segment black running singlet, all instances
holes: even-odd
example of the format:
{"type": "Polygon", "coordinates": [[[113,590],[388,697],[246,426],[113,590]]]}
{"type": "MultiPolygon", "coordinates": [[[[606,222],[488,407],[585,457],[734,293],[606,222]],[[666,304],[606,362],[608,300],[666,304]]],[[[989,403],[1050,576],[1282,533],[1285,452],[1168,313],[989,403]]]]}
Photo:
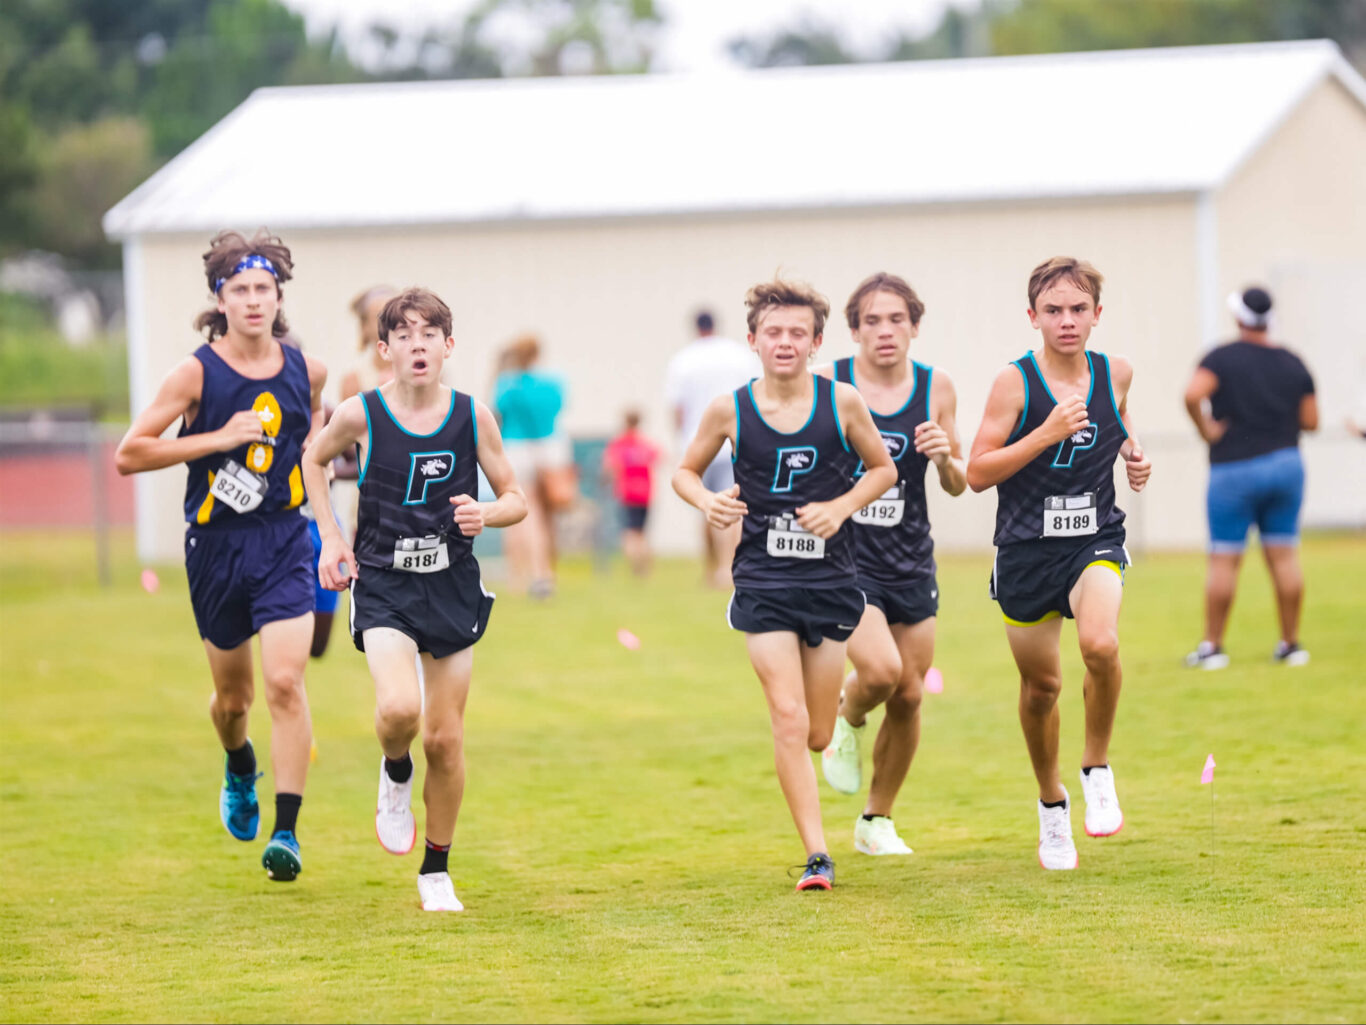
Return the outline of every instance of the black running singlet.
{"type": "MultiPolygon", "coordinates": [[[[851,518],[858,574],[893,587],[934,575],[935,567],[926,502],[925,475],[931,459],[915,451],[915,428],[930,417],[930,398],[933,368],[911,360],[913,387],[903,407],[888,416],[872,411],[873,420],[897,469],[898,483],[851,518]]],[[[833,372],[836,380],[855,385],[853,357],[834,361],[833,372]]],[[[852,476],[856,479],[864,473],[863,461],[857,460],[852,476]]]]}
{"type": "Polygon", "coordinates": [[[794,511],[807,503],[834,499],[849,489],[849,450],[834,402],[834,381],[814,375],[812,411],[805,426],[789,434],[771,428],[756,409],[751,384],[734,392],[737,419],[734,476],[748,510],[733,564],[733,581],[739,588],[845,587],[856,582],[852,532],[847,521],[833,537],[824,540],[798,526],[794,511]]]}
{"type": "MultiPolygon", "coordinates": [[[[1045,451],[997,486],[998,508],[994,545],[999,546],[1048,538],[1081,538],[1124,522],[1125,514],[1115,506],[1114,463],[1127,434],[1118,414],[1107,357],[1102,353],[1086,352],[1092,380],[1086,403],[1089,425],[1045,451]]],[[[1025,398],[1021,419],[1007,441],[1008,445],[1042,425],[1056,404],[1031,353],[1013,362],[1024,378],[1025,398]]]]}
{"type": "Polygon", "coordinates": [[[426,435],[411,434],[396,421],[378,390],[361,393],[369,431],[358,483],[359,493],[358,523],[354,549],[358,565],[418,573],[439,572],[471,553],[473,539],[463,536],[455,526],[450,498],[460,494],[477,495],[477,428],[472,397],[451,389],[448,417],[436,431],[426,435]]]}
{"type": "Polygon", "coordinates": [[[189,461],[184,506],[186,522],[199,526],[230,527],[248,525],[270,515],[299,507],[304,500],[300,463],[301,449],[311,425],[311,392],[306,361],[299,349],[283,344],[283,368],[267,380],[244,377],[227,364],[209,344],[201,344],[194,353],[204,369],[197,414],[192,425],[182,425],[177,437],[216,432],[239,411],[254,410],[260,419],[264,440],[189,461]]]}

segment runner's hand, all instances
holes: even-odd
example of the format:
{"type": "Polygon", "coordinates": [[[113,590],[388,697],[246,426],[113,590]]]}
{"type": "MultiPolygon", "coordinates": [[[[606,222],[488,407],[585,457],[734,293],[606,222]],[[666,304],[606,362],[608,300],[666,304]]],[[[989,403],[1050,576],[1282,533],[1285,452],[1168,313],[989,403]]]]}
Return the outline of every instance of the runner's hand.
{"type": "Polygon", "coordinates": [[[1144,488],[1151,474],[1152,468],[1151,462],[1138,444],[1134,444],[1125,459],[1125,466],[1131,491],[1138,492],[1144,488]]]}
{"type": "Polygon", "coordinates": [[[227,452],[246,444],[263,442],[266,436],[256,410],[247,409],[236,413],[215,433],[219,442],[217,451],[227,452]]]}
{"type": "Polygon", "coordinates": [[[326,590],[339,591],[347,589],[351,581],[359,576],[354,551],[338,532],[323,540],[319,558],[318,573],[319,581],[326,590]]]}
{"type": "Polygon", "coordinates": [[[466,493],[449,498],[450,502],[454,508],[453,518],[462,535],[466,537],[473,537],[482,532],[485,524],[483,505],[466,493]]]}
{"type": "Polygon", "coordinates": [[[738,498],[740,489],[738,484],[734,484],[724,492],[710,492],[704,500],[702,509],[709,524],[718,529],[725,529],[742,519],[747,513],[747,505],[738,498]]]}
{"type": "Polygon", "coordinates": [[[1074,395],[1056,404],[1040,428],[1048,444],[1060,443],[1089,424],[1085,400],[1079,395],[1074,395]]]}
{"type": "Polygon", "coordinates": [[[799,525],[809,532],[823,539],[828,539],[836,534],[846,518],[837,511],[836,503],[827,501],[809,503],[796,509],[796,518],[799,525]]]}
{"type": "Polygon", "coordinates": [[[951,451],[951,445],[947,434],[941,426],[932,420],[927,420],[916,426],[914,438],[915,450],[931,459],[938,465],[942,465],[945,460],[949,458],[951,451]]]}

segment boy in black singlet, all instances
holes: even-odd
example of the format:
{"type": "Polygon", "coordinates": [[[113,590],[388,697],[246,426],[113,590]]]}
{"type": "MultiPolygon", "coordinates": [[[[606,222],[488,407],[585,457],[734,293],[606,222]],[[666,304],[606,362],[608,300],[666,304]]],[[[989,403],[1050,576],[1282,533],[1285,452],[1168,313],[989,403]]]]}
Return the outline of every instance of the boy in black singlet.
{"type": "Polygon", "coordinates": [[[351,584],[351,629],[356,647],[365,653],[376,688],[376,730],[383,750],[375,826],[381,845],[393,854],[405,854],[414,847],[416,827],[410,804],[414,769],[408,749],[422,727],[427,770],[423,794],[427,812],[425,856],[417,880],[424,911],[461,911],[448,871],[448,857],[464,788],[463,717],[472,672],[472,646],[485,632],[494,597],[483,588],[471,541],[485,526],[502,527],[524,518],[527,504],[503,450],[500,432],[487,406],[441,383],[442,364],[453,348],[451,310],[426,289],[408,289],[387,302],[379,318],[379,352],[395,367],[392,381],[343,401],[304,458],[304,479],[323,539],[318,574],[323,586],[338,591],[351,584]],[[356,444],[361,445],[358,521],[353,551],[333,513],[326,469],[333,459],[356,444]],[[475,501],[481,467],[498,497],[488,504],[475,501]],[[425,687],[419,683],[416,658],[420,653],[425,687]]]}
{"type": "Polygon", "coordinates": [[[824,298],[805,286],[776,281],[753,287],[747,295],[749,342],[763,366],[763,377],[710,403],[672,481],[679,495],[702,511],[711,525],[721,531],[743,518],[742,535],[733,563],[734,592],[727,612],[730,626],[745,633],[749,655],[768,702],[779,781],[808,857],[797,890],[830,889],[834,875],[824,838],[815,774],[808,750],[823,750],[830,741],[844,667],[845,643],[863,615],[864,597],[857,585],[852,536],[844,521],[894,484],[896,473],[866,406],[854,387],[812,375],[807,363],[819,347],[829,307],[824,298]],[[724,492],[711,492],[700,478],[726,440],[732,444],[735,484],[724,492]],[[868,469],[850,489],[847,464],[851,451],[868,469]]]}
{"type": "Polygon", "coordinates": [[[1121,683],[1117,628],[1124,568],[1128,563],[1122,512],[1115,505],[1113,463],[1122,456],[1131,490],[1142,490],[1152,469],[1133,433],[1126,407],[1134,370],[1127,360],[1087,351],[1086,344],[1100,313],[1101,275],[1087,262],[1058,256],[1036,267],[1029,280],[1029,321],[1043,335],[1044,347],[1011,363],[995,378],[967,468],[967,481],[976,492],[997,486],[996,560],[990,588],[1005,617],[1007,637],[1021,676],[1019,715],[1039,788],[1039,862],[1046,869],[1075,869],[1078,857],[1071,833],[1069,799],[1058,768],[1061,617],[1075,618],[1085,668],[1086,737],[1080,778],[1086,801],[1085,827],[1089,836],[1111,836],[1124,824],[1107,755],[1121,683]]]}
{"type": "MultiPolygon", "coordinates": [[[[898,484],[855,514],[851,522],[859,581],[868,603],[847,648],[855,670],[846,679],[832,741],[823,754],[824,775],[832,787],[844,793],[857,793],[861,785],[860,741],[868,713],[882,703],[886,711],[873,750],[873,771],[865,811],[855,820],[855,850],[872,856],[912,854],[897,832],[890,813],[918,746],[924,677],[933,660],[938,593],[924,479],[932,462],[944,492],[956,497],[965,489],[964,463],[956,429],[956,392],[947,374],[908,359],[909,344],[917,336],[924,305],[904,278],[880,272],[867,278],[855,289],[846,306],[846,317],[858,352],[816,372],[855,385],[871,409],[874,422],[898,470],[898,484]]],[[[864,471],[860,464],[853,469],[856,478],[864,471]]]]}
{"type": "Polygon", "coordinates": [[[250,637],[259,634],[265,694],[272,721],[272,762],[276,792],[276,821],[262,860],[270,879],[292,881],[302,869],[296,830],[313,736],[303,677],[313,633],[312,550],[299,508],[304,498],[298,461],[307,438],[320,427],[326,369],[320,362],[279,341],[286,335],[281,284],[292,277],[292,255],[279,239],[262,231],[249,241],[235,231],[219,233],[204,256],[206,278],[218,304],[196,319],[210,340],[170,371],[151,404],[134,420],[119,447],[115,462],[123,475],[186,463],[186,567],[193,610],[209,661],[214,687],[210,715],[227,755],[219,803],[220,819],[233,837],[248,842],[257,836],[256,760],[246,729],[254,691],[250,637]],[[175,439],[161,437],[176,419],[184,419],[175,439]]]}

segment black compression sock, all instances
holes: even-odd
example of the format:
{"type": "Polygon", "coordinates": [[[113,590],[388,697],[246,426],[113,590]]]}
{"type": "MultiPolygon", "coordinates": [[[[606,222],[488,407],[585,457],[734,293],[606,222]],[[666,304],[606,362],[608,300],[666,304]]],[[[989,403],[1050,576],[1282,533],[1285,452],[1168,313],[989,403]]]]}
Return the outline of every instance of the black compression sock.
{"type": "Polygon", "coordinates": [[[870,813],[862,813],[862,819],[866,821],[871,821],[875,818],[880,817],[885,817],[870,813]]]}
{"type": "Polygon", "coordinates": [[[438,845],[426,839],[424,858],[419,874],[443,873],[448,871],[448,858],[451,845],[438,845]]]}
{"type": "Polygon", "coordinates": [[[386,755],[384,759],[385,773],[391,781],[397,783],[404,783],[411,779],[414,768],[410,753],[405,753],[403,758],[398,760],[391,760],[386,755]]]}
{"type": "Polygon", "coordinates": [[[1065,799],[1054,802],[1041,802],[1042,806],[1049,809],[1056,808],[1062,808],[1066,806],[1068,800],[1065,799]]]}
{"type": "Polygon", "coordinates": [[[236,775],[243,776],[255,774],[257,764],[251,742],[248,740],[238,749],[226,751],[227,757],[227,770],[236,775]]]}
{"type": "Polygon", "coordinates": [[[277,793],[275,798],[276,808],[276,819],[272,835],[281,831],[296,832],[297,819],[303,797],[297,794],[283,793],[277,793]]]}
{"type": "Polygon", "coordinates": [[[1086,766],[1081,767],[1083,775],[1089,776],[1092,770],[1098,768],[1108,768],[1108,763],[1100,765],[1086,766]]]}

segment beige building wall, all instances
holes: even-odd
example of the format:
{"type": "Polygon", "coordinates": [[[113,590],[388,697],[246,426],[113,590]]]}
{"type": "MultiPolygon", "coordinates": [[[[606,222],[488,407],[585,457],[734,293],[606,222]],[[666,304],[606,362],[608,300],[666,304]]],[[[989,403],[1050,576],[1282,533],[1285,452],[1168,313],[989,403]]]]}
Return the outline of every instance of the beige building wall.
{"type": "MultiPolygon", "coordinates": [[[[493,355],[500,344],[524,329],[542,334],[545,366],[562,372],[570,390],[564,423],[573,434],[610,433],[628,403],[647,409],[646,429],[672,450],[670,418],[662,403],[667,360],[691,335],[691,313],[702,304],[715,309],[722,333],[743,336],[743,291],[777,271],[811,281],[835,306],[820,360],[853,352],[842,314],[844,301],[863,275],[882,268],[907,276],[928,305],[912,354],[952,375],[959,393],[959,433],[967,453],[993,377],[1006,363],[1038,343],[1025,315],[1027,274],[1040,260],[1063,252],[1090,259],[1106,274],[1102,316],[1092,347],[1132,358],[1138,375],[1131,408],[1159,463],[1149,496],[1123,496],[1137,547],[1197,544],[1199,532],[1166,511],[1198,486],[1199,458],[1182,470],[1170,448],[1195,450],[1193,433],[1185,429],[1179,394],[1200,342],[1193,196],[595,222],[480,226],[444,226],[358,231],[281,230],[296,257],[297,278],[286,287],[286,312],[295,335],[331,368],[327,395],[334,398],[342,370],[356,357],[356,328],[347,305],[354,294],[375,283],[428,285],[453,306],[457,343],[450,380],[487,399],[493,355]]],[[[129,262],[140,266],[142,309],[130,318],[134,350],[146,351],[144,380],[135,383],[142,402],[170,367],[198,344],[189,322],[209,302],[200,267],[207,235],[147,237],[132,243],[129,262]]],[[[147,558],[175,559],[181,556],[183,468],[171,468],[140,484],[141,548],[147,558]]],[[[931,483],[931,516],[941,548],[987,550],[990,545],[996,499],[991,493],[949,500],[931,483]]],[[[669,489],[670,464],[660,472],[652,538],[662,551],[695,551],[701,522],[669,489]]]]}
{"type": "MultiPolygon", "coordinates": [[[[1346,416],[1366,417],[1366,200],[1366,108],[1337,81],[1328,79],[1316,88],[1226,185],[1217,199],[1220,297],[1253,283],[1265,283],[1276,299],[1274,337],[1301,355],[1314,375],[1321,413],[1321,429],[1301,443],[1308,473],[1304,519],[1310,525],[1366,527],[1366,446],[1344,428],[1346,416]]],[[[1226,340],[1236,333],[1231,318],[1224,315],[1219,340],[1226,340]]]]}

